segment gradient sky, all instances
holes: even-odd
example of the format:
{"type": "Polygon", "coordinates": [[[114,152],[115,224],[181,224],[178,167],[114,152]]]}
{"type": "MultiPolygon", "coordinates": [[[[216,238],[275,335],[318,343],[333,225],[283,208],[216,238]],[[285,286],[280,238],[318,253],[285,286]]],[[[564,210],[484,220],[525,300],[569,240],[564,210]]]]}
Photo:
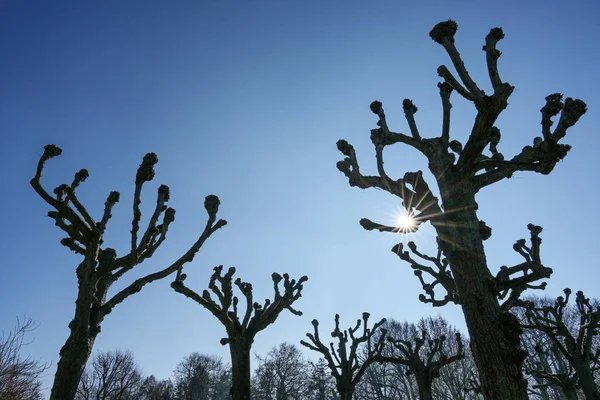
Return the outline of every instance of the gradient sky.
{"type": "MultiPolygon", "coordinates": [[[[3,0],[0,4],[0,168],[5,193],[0,199],[4,214],[1,226],[0,329],[11,330],[18,316],[27,315],[40,322],[28,351],[52,364],[44,383],[50,386],[59,351],[68,334],[67,325],[73,315],[78,257],[58,243],[64,235],[46,215],[49,208],[28,185],[45,144],[61,146],[64,155],[47,163],[43,181],[50,189],[71,179],[76,170],[87,167],[91,177],[77,190],[81,200],[97,218],[109,191],[118,189],[122,194],[106,236],[106,245],[123,254],[128,244],[134,176],[144,154],[153,150],[159,157],[156,177],[143,192],[143,212],[153,207],[157,185],[168,184],[177,217],[165,242],[154,258],[123,278],[114,288],[174,261],[194,242],[207,220],[202,201],[207,194],[217,194],[223,202],[219,215],[230,223],[210,239],[187,270],[189,287],[203,291],[215,265],[236,266],[239,276],[254,284],[257,299],[272,297],[271,272],[288,272],[292,277],[309,276],[302,299],[295,304],[305,315],[283,314],[277,322],[257,336],[253,350],[260,355],[282,341],[298,343],[317,317],[325,334],[332,329],[334,313],[340,313],[344,326],[352,324],[366,310],[375,319],[386,317],[417,322],[419,317],[441,313],[462,330],[465,324],[457,306],[435,309],[417,301],[421,288],[410,268],[389,250],[397,241],[413,239],[425,250],[433,251],[435,238],[427,227],[412,238],[364,231],[357,222],[363,217],[390,223],[401,202],[384,191],[352,189],[334,164],[342,158],[334,143],[343,137],[355,146],[364,173],[375,172],[374,150],[368,135],[377,122],[368,105],[375,99],[383,101],[391,130],[407,132],[401,100],[410,97],[419,108],[416,118],[423,136],[440,135],[441,113],[436,68],[450,63],[444,50],[427,36],[434,24],[452,17],[460,26],[455,40],[472,76],[486,91],[490,89],[481,48],[489,28],[502,26],[507,37],[499,43],[501,77],[517,87],[498,123],[503,135],[499,150],[510,157],[540,134],[540,111],[546,95],[556,92],[586,100],[590,110],[565,138],[574,148],[549,177],[524,172],[484,190],[478,196],[479,214],[494,230],[486,248],[492,270],[522,261],[511,249],[515,239],[528,238],[527,223],[543,225],[543,262],[555,271],[545,294],[557,297],[566,286],[598,298],[597,231],[600,221],[597,211],[599,160],[598,45],[595,30],[600,9],[596,1],[519,1],[491,2],[473,1],[378,1],[218,0],[163,2],[155,1],[43,2],[3,0]]],[[[116,308],[104,322],[94,350],[131,349],[146,373],[167,379],[178,362],[194,351],[229,356],[219,342],[225,330],[209,312],[171,289],[168,279],[151,284],[116,308]]],[[[427,167],[423,156],[399,145],[387,151],[386,166],[392,177],[427,167]]],[[[464,141],[471,125],[475,107],[454,93],[451,137],[464,141]]]]}

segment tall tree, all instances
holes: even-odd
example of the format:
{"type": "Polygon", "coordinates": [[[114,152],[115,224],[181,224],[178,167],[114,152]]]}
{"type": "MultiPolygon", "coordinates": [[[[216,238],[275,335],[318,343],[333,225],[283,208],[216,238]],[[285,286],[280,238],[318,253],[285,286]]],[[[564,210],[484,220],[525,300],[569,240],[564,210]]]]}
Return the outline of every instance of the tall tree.
{"type": "Polygon", "coordinates": [[[0,399],[5,400],[42,400],[42,393],[41,376],[48,366],[29,356],[24,356],[23,351],[25,346],[30,343],[27,339],[28,334],[36,328],[36,324],[32,318],[25,318],[23,319],[17,319],[16,327],[12,330],[5,334],[3,330],[0,339],[0,399]]]}
{"type": "Polygon", "coordinates": [[[154,178],[154,166],[159,161],[155,153],[149,153],[145,155],[135,177],[135,184],[130,251],[119,258],[115,249],[103,247],[103,237],[114,208],[120,197],[119,192],[113,191],[108,195],[103,213],[99,221],[95,221],[77,197],[75,191],[90,175],[85,168],[76,173],[71,184],[63,184],[54,189],[52,195],[41,185],[40,181],[46,161],[61,154],[62,150],[54,145],[46,145],[37,167],[35,175],[30,183],[39,196],[54,209],[47,214],[67,236],[60,243],[83,258],[76,270],[78,287],[74,319],[69,324],[70,334],[60,352],[60,357],[49,400],[70,400],[74,398],[83,372],[104,319],[115,306],[142,289],[146,284],[164,278],[178,270],[184,264],[191,261],[207,239],[227,222],[223,220],[216,221],[219,199],[213,195],[207,196],[204,204],[209,216],[206,226],[196,241],[186,252],[170,265],[160,270],[137,279],[109,298],[108,293],[111,286],[125,274],[153,255],[166,238],[167,232],[175,217],[175,210],[166,205],[170,197],[169,189],[165,184],[159,187],[155,209],[143,234],[139,236],[141,216],[140,209],[142,186],[154,178]]]}
{"type": "Polygon", "coordinates": [[[308,386],[307,384],[309,376],[308,364],[299,348],[293,344],[287,343],[281,343],[280,345],[272,348],[265,358],[259,358],[259,363],[258,367],[255,371],[255,378],[257,381],[257,385],[261,393],[253,394],[253,398],[258,399],[291,400],[299,400],[306,399],[308,392],[308,386]]]}
{"type": "Polygon", "coordinates": [[[330,335],[337,340],[337,350],[331,342],[328,348],[321,340],[318,328],[319,323],[316,319],[312,321],[314,332],[306,334],[311,342],[301,341],[302,345],[321,354],[327,362],[329,368],[336,382],[336,388],[342,400],[349,400],[353,399],[355,388],[360,381],[368,367],[380,356],[384,347],[386,330],[380,327],[386,322],[385,318],[374,324],[372,328],[368,328],[369,313],[365,312],[362,315],[362,321],[358,319],[355,327],[341,331],[339,325],[339,315],[335,314],[335,327],[330,335]],[[376,340],[374,336],[381,331],[376,340]],[[362,324],[362,331],[358,331],[362,324]]]}
{"type": "Polygon", "coordinates": [[[102,352],[98,353],[93,359],[91,363],[85,369],[77,391],[76,400],[135,400],[140,391],[141,385],[143,381],[141,369],[135,361],[131,351],[113,350],[115,351],[102,352]]]}
{"type": "Polygon", "coordinates": [[[175,392],[177,399],[184,400],[224,400],[230,398],[229,391],[231,387],[231,368],[227,365],[218,357],[211,355],[205,355],[197,353],[193,353],[177,365],[174,375],[175,377],[175,392]]]}
{"type": "Polygon", "coordinates": [[[212,313],[224,326],[228,337],[221,339],[221,345],[229,345],[232,368],[232,382],[231,393],[233,400],[251,400],[251,348],[256,334],[275,322],[282,311],[287,310],[296,315],[303,314],[292,308],[292,304],[301,297],[304,282],[309,278],[303,275],[298,281],[289,278],[288,273],[282,276],[277,273],[272,274],[273,285],[275,294],[273,301],[266,299],[263,305],[254,301],[252,285],[237,278],[234,282],[233,277],[236,271],[233,266],[223,275],[223,265],[214,268],[208,287],[217,298],[218,303],[213,299],[209,290],[204,290],[201,295],[184,285],[186,276],[179,267],[175,281],[170,285],[174,290],[198,303],[212,313]],[[245,297],[246,303],[241,319],[238,313],[238,297],[234,295],[234,284],[245,297]],[[283,280],[284,292],[280,292],[280,284],[283,280]]]}
{"type": "MultiPolygon", "coordinates": [[[[576,398],[575,384],[581,389],[587,400],[600,400],[600,389],[595,381],[594,373],[600,369],[600,348],[594,345],[594,337],[600,333],[600,306],[593,307],[589,299],[580,291],[576,292],[575,301],[576,311],[579,322],[576,329],[570,329],[568,314],[568,304],[571,294],[571,289],[564,289],[565,296],[559,296],[553,305],[536,304],[536,302],[531,300],[519,301],[518,305],[525,309],[525,317],[522,323],[523,328],[539,330],[545,334],[552,345],[551,349],[557,350],[568,363],[568,368],[562,368],[557,374],[541,362],[528,372],[551,382],[560,387],[567,398],[576,398]]],[[[544,349],[540,343],[535,349],[539,358],[544,359],[544,349]]]]}
{"type": "MultiPolygon", "coordinates": [[[[508,310],[521,293],[540,279],[549,277],[551,270],[543,266],[539,258],[539,234],[541,228],[530,225],[534,242],[531,249],[520,240],[516,249],[527,259],[524,263],[503,269],[494,277],[486,260],[483,241],[491,236],[491,230],[477,215],[476,195],[480,190],[520,171],[532,171],[548,175],[571,148],[558,142],[588,109],[582,100],[567,98],[562,102],[562,93],[549,95],[542,109],[542,136],[533,139],[533,146],[525,146],[520,153],[508,159],[497,150],[501,135],[495,123],[507,104],[514,87],[500,78],[497,62],[501,54],[496,45],[505,36],[501,28],[493,28],[486,37],[484,48],[489,76],[493,91],[489,96],[471,78],[455,45],[456,22],[450,20],[437,24],[430,32],[430,37],[445,48],[458,74],[459,79],[445,66],[439,66],[438,73],[444,82],[438,84],[443,110],[441,135],[431,138],[422,137],[415,119],[417,108],[410,99],[403,100],[403,110],[409,126],[410,135],[390,131],[381,101],[371,102],[371,111],[378,116],[378,128],[371,131],[371,140],[375,146],[378,175],[370,176],[361,173],[354,148],[344,140],[337,141],[338,149],[347,157],[336,165],[347,177],[350,185],[365,189],[375,187],[401,198],[407,214],[414,217],[415,223],[405,229],[415,230],[422,223],[429,222],[437,232],[438,256],[427,256],[411,248],[414,257],[397,245],[394,250],[412,265],[426,292],[419,300],[438,306],[453,302],[462,306],[471,341],[471,345],[479,373],[483,394],[487,400],[527,400],[527,385],[522,373],[524,355],[520,347],[518,323],[508,310]],[[429,168],[438,186],[441,202],[434,196],[420,171],[406,173],[403,178],[395,180],[389,177],[384,167],[383,153],[384,147],[400,142],[419,151],[427,158],[429,168]],[[450,96],[453,91],[474,104],[477,112],[470,134],[465,144],[450,139],[450,96]],[[554,117],[561,114],[555,130],[551,129],[554,117]],[[440,288],[446,292],[440,299],[434,291],[440,288]],[[427,284],[422,274],[430,275],[434,280],[427,284]],[[483,154],[488,145],[491,156],[483,154]],[[508,296],[503,305],[499,302],[508,296]]],[[[362,219],[360,224],[367,230],[398,232],[397,228],[362,219]]]]}

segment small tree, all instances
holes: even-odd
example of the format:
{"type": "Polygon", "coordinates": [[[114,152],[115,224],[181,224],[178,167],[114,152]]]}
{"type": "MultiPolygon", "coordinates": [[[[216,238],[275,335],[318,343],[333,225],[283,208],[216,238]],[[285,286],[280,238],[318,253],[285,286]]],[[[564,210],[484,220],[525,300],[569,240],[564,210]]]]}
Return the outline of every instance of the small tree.
{"type": "Polygon", "coordinates": [[[214,268],[208,287],[217,298],[218,303],[213,299],[209,290],[204,290],[201,295],[185,286],[186,274],[182,273],[183,268],[179,267],[175,281],[170,285],[175,291],[193,300],[211,312],[223,325],[227,333],[227,338],[221,339],[221,345],[229,345],[232,367],[232,384],[231,393],[233,400],[251,400],[251,348],[256,334],[275,322],[281,312],[287,309],[296,316],[303,313],[292,308],[292,304],[301,297],[303,283],[307,281],[309,277],[303,276],[297,281],[289,278],[289,274],[280,275],[276,273],[272,274],[275,295],[273,301],[266,299],[264,305],[254,302],[252,285],[238,278],[233,282],[233,276],[236,270],[233,266],[223,275],[223,265],[214,268]],[[238,315],[238,297],[234,295],[233,288],[234,283],[245,297],[246,303],[241,319],[238,315]],[[280,284],[283,280],[284,293],[280,292],[280,284]]]}
{"type": "MultiPolygon", "coordinates": [[[[588,400],[600,400],[600,391],[595,382],[594,372],[600,370],[600,347],[594,348],[594,337],[600,333],[600,306],[594,308],[589,300],[581,291],[577,291],[575,301],[579,323],[574,333],[571,328],[566,314],[572,290],[564,289],[565,297],[559,296],[553,305],[540,305],[531,300],[519,301],[518,305],[525,309],[525,316],[522,326],[528,329],[535,329],[544,333],[552,344],[554,349],[558,350],[569,364],[569,368],[556,373],[540,364],[535,368],[531,368],[529,373],[536,375],[560,387],[568,398],[576,398],[574,383],[578,385],[588,400]]],[[[544,350],[539,343],[535,350],[542,359],[544,350]]]]}
{"type": "MultiPolygon", "coordinates": [[[[371,131],[371,140],[375,148],[378,175],[372,176],[361,173],[354,148],[344,140],[337,141],[337,147],[347,157],[336,165],[347,177],[350,185],[365,189],[373,187],[386,191],[402,199],[407,214],[415,222],[403,229],[413,230],[428,221],[436,231],[439,250],[437,257],[413,252],[418,257],[431,264],[416,268],[418,261],[411,263],[425,290],[420,300],[438,306],[453,302],[462,307],[471,340],[471,345],[479,373],[483,395],[489,400],[527,400],[527,385],[522,373],[524,354],[520,347],[518,322],[507,310],[527,287],[541,287],[535,282],[550,276],[551,270],[543,267],[539,258],[539,227],[529,226],[537,241],[532,250],[519,240],[518,250],[526,258],[526,262],[502,270],[495,278],[488,267],[483,242],[491,236],[491,230],[477,215],[476,194],[482,189],[520,171],[532,171],[548,175],[570,149],[569,145],[559,143],[588,108],[582,100],[567,98],[562,102],[562,94],[549,95],[542,109],[542,136],[533,139],[533,146],[525,146],[521,152],[511,158],[506,157],[498,150],[501,134],[495,124],[498,117],[507,106],[514,87],[501,79],[498,70],[499,51],[496,44],[505,37],[501,28],[493,28],[486,37],[484,46],[489,76],[493,91],[489,96],[471,78],[456,47],[454,37],[459,25],[451,20],[437,24],[430,32],[430,37],[445,48],[458,74],[459,79],[445,66],[439,66],[438,73],[444,82],[438,84],[443,110],[441,134],[431,138],[422,137],[415,119],[417,108],[410,99],[403,100],[403,109],[411,135],[392,132],[388,127],[382,103],[378,101],[371,102],[371,111],[378,116],[378,128],[371,131]],[[407,172],[404,177],[396,180],[390,177],[384,168],[383,149],[396,143],[403,143],[422,153],[427,158],[429,168],[438,186],[441,203],[432,193],[421,171],[407,172]],[[450,138],[451,95],[453,91],[474,104],[477,112],[470,135],[464,144],[450,138]],[[560,113],[557,127],[552,131],[553,120],[560,113]],[[429,284],[423,278],[424,274],[434,278],[429,284]],[[438,289],[445,291],[440,298],[434,291],[438,289]],[[502,307],[498,300],[508,296],[502,307]],[[489,154],[483,154],[489,146],[489,154]]],[[[399,228],[385,225],[363,219],[360,224],[367,230],[398,232],[399,228]]]]}
{"type": "Polygon", "coordinates": [[[40,377],[49,366],[33,358],[22,354],[24,346],[30,343],[26,341],[26,336],[36,328],[34,320],[30,318],[18,319],[15,329],[6,334],[2,333],[0,337],[0,399],[5,400],[20,400],[24,399],[33,400],[41,400],[43,397],[41,391],[42,387],[40,377]]]}
{"type": "Polygon", "coordinates": [[[120,197],[119,192],[113,191],[108,195],[103,214],[99,221],[95,221],[77,197],[75,191],[88,177],[88,171],[83,169],[76,173],[71,184],[63,184],[54,189],[52,195],[41,185],[40,181],[46,161],[61,154],[62,150],[54,145],[46,145],[40,159],[31,185],[44,201],[54,209],[47,214],[67,236],[60,243],[83,258],[77,269],[78,291],[74,319],[69,323],[70,335],[60,351],[60,358],[49,400],[69,400],[75,397],[80,379],[104,319],[116,306],[130,296],[140,291],[146,284],[166,277],[178,270],[184,264],[191,261],[207,239],[227,222],[223,220],[216,221],[219,199],[213,195],[207,196],[204,204],[209,216],[206,226],[196,241],[185,253],[169,266],[134,281],[112,297],[108,297],[109,288],[125,274],[153,255],[166,238],[168,230],[175,217],[175,209],[165,206],[171,196],[167,185],[159,186],[156,206],[143,235],[139,235],[141,217],[140,204],[143,184],[155,178],[154,165],[159,161],[155,153],[146,154],[136,174],[130,249],[128,254],[118,257],[115,249],[103,247],[103,237],[113,209],[120,197]]]}
{"type": "Polygon", "coordinates": [[[129,400],[139,393],[143,381],[141,370],[135,361],[131,351],[116,350],[98,353],[84,371],[79,386],[76,397],[77,400],[95,400],[99,399],[114,400],[129,400]]]}
{"type": "Polygon", "coordinates": [[[335,328],[330,335],[338,341],[336,350],[332,342],[328,348],[321,340],[318,329],[319,323],[316,319],[312,321],[314,333],[307,333],[310,343],[303,340],[299,342],[306,347],[321,354],[325,359],[332,374],[336,381],[336,387],[340,396],[340,400],[352,400],[356,386],[369,366],[374,363],[381,354],[385,344],[384,339],[386,330],[380,327],[387,321],[383,319],[375,324],[371,329],[367,327],[370,314],[365,311],[362,315],[362,321],[358,319],[355,327],[341,331],[339,327],[339,315],[335,314],[335,328]],[[356,335],[362,324],[363,329],[360,336],[356,335]],[[374,339],[375,335],[380,332],[379,339],[374,339]],[[362,346],[365,354],[361,357],[362,346]]]}

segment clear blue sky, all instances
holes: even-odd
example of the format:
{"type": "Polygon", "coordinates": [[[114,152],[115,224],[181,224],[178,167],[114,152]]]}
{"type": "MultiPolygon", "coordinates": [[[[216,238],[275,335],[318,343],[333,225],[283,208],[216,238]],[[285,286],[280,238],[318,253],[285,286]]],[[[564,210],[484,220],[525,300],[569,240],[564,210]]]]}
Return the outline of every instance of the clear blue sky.
{"type": "MultiPolygon", "coordinates": [[[[127,247],[134,176],[144,154],[153,150],[160,157],[156,177],[143,194],[144,207],[153,207],[157,185],[168,183],[177,218],[159,253],[124,281],[158,269],[175,259],[195,240],[207,218],[202,203],[206,194],[216,193],[222,201],[220,216],[230,223],[212,237],[187,269],[189,286],[199,291],[206,287],[213,265],[236,266],[241,277],[253,283],[258,299],[272,296],[270,274],[274,271],[310,276],[302,299],[295,305],[306,313],[300,318],[287,313],[257,337],[253,350],[262,355],[282,340],[297,343],[311,328],[310,320],[318,317],[326,333],[333,326],[333,315],[338,312],[347,326],[367,310],[374,316],[413,321],[440,312],[460,328],[465,326],[457,306],[434,309],[419,302],[420,284],[406,265],[389,250],[401,237],[365,231],[357,223],[363,216],[386,223],[401,204],[388,193],[352,188],[334,165],[342,158],[334,143],[342,137],[355,145],[364,171],[375,172],[374,150],[368,137],[377,120],[368,107],[372,100],[383,100],[391,129],[407,132],[401,106],[402,98],[411,98],[420,109],[416,116],[423,136],[440,135],[441,115],[436,67],[450,63],[443,49],[427,36],[434,23],[451,18],[460,23],[456,42],[474,79],[489,90],[482,47],[489,28],[503,26],[507,38],[499,43],[501,77],[517,87],[499,123],[503,136],[499,149],[508,157],[540,135],[540,110],[547,94],[558,92],[585,100],[590,110],[565,139],[574,148],[549,177],[522,173],[479,194],[480,215],[494,231],[486,246],[492,270],[521,261],[511,248],[515,240],[528,235],[527,222],[543,225],[543,260],[555,270],[546,294],[556,296],[566,285],[598,298],[597,228],[600,223],[597,208],[599,161],[598,43],[594,31],[600,13],[595,1],[507,1],[503,2],[459,1],[353,1],[241,0],[160,2],[156,1],[42,2],[5,0],[0,3],[0,167],[5,194],[0,198],[3,220],[0,226],[2,265],[0,280],[0,329],[11,329],[17,316],[25,314],[40,322],[30,353],[53,363],[45,384],[50,385],[59,351],[68,333],[67,325],[73,315],[78,257],[59,244],[62,234],[46,215],[49,208],[28,186],[44,144],[53,143],[63,148],[63,156],[48,163],[43,180],[50,188],[70,180],[77,169],[88,168],[91,177],[78,190],[81,199],[97,217],[109,191],[122,192],[105,243],[123,253],[127,247]]],[[[194,351],[228,356],[218,342],[225,332],[216,319],[198,305],[171,290],[169,279],[151,284],[119,306],[106,319],[94,350],[131,349],[146,373],[165,379],[183,357],[194,351]]],[[[387,152],[388,172],[401,176],[408,170],[427,169],[423,156],[400,146],[387,152]]],[[[455,94],[451,136],[464,140],[473,118],[473,107],[455,94]]],[[[424,249],[434,249],[434,236],[426,228],[414,238],[424,249]]]]}

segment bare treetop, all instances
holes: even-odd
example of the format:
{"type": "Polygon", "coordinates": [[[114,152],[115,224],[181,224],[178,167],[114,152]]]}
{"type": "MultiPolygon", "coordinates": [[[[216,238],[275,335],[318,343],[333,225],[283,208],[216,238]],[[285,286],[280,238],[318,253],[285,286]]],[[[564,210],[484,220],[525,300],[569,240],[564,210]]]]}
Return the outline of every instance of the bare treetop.
{"type": "Polygon", "coordinates": [[[541,227],[530,224],[531,247],[521,238],[513,248],[526,259],[523,263],[510,267],[502,267],[495,277],[489,269],[483,244],[492,234],[491,228],[477,217],[476,195],[483,188],[521,171],[532,171],[548,175],[572,147],[561,142],[567,132],[588,109],[583,100],[563,96],[559,93],[549,94],[541,110],[541,135],[537,136],[516,155],[505,157],[500,148],[501,130],[495,125],[515,87],[502,79],[497,66],[501,53],[496,46],[505,36],[501,28],[492,28],[487,35],[482,49],[485,53],[488,75],[492,90],[488,95],[470,75],[454,43],[458,28],[456,21],[448,20],[435,25],[430,32],[431,39],[442,46],[448,54],[455,73],[443,64],[436,69],[442,81],[437,84],[443,109],[440,133],[428,134],[421,132],[415,118],[419,107],[410,99],[404,99],[402,106],[409,133],[396,133],[389,128],[382,102],[375,100],[370,105],[370,110],[378,117],[377,128],[371,130],[370,138],[375,150],[377,175],[366,175],[361,172],[356,152],[353,146],[345,140],[338,140],[337,148],[346,157],[337,163],[337,167],[347,178],[350,186],[381,189],[401,199],[407,215],[415,219],[410,228],[384,225],[364,218],[359,222],[364,229],[385,232],[416,231],[422,223],[429,222],[437,232],[438,253],[434,256],[422,254],[414,243],[410,243],[408,252],[401,243],[392,250],[410,264],[425,291],[420,300],[438,307],[453,302],[461,305],[466,319],[475,358],[480,371],[483,395],[490,399],[527,399],[527,388],[521,372],[524,355],[520,347],[518,322],[508,311],[526,288],[545,288],[539,281],[549,277],[552,271],[542,264],[539,252],[541,227]],[[421,171],[408,171],[398,178],[389,176],[384,166],[384,148],[397,143],[408,145],[427,157],[429,169],[439,190],[439,199],[432,192],[421,171]],[[451,137],[450,126],[452,105],[450,99],[454,91],[476,107],[476,115],[467,140],[463,143],[451,137]],[[431,276],[432,280],[425,280],[423,274],[431,276]],[[440,297],[438,289],[445,291],[440,297]]]}
{"type": "Polygon", "coordinates": [[[208,219],[203,231],[186,252],[168,266],[137,279],[109,298],[108,292],[112,284],[133,268],[152,256],[165,240],[171,223],[175,220],[175,210],[166,205],[170,198],[169,186],[159,185],[155,208],[149,219],[147,227],[140,232],[140,225],[142,214],[140,210],[141,194],[144,183],[151,181],[155,175],[154,166],[159,162],[156,153],[146,153],[136,173],[130,246],[129,252],[119,257],[115,249],[103,246],[103,237],[114,207],[120,201],[120,192],[114,191],[107,196],[103,213],[97,222],[76,196],[76,190],[90,175],[85,168],[75,173],[72,184],[62,184],[55,188],[52,196],[40,183],[45,163],[50,159],[61,155],[62,150],[53,144],[45,146],[34,176],[30,183],[43,200],[53,208],[48,215],[67,236],[60,243],[83,258],[76,270],[78,281],[78,294],[74,318],[69,325],[71,334],[61,351],[55,380],[50,399],[73,399],[84,367],[89,357],[95,339],[100,331],[102,322],[115,306],[142,289],[146,284],[166,277],[177,271],[185,264],[191,262],[206,240],[216,231],[227,224],[223,219],[216,219],[219,203],[217,196],[211,195],[207,196],[204,203],[208,219]]]}

